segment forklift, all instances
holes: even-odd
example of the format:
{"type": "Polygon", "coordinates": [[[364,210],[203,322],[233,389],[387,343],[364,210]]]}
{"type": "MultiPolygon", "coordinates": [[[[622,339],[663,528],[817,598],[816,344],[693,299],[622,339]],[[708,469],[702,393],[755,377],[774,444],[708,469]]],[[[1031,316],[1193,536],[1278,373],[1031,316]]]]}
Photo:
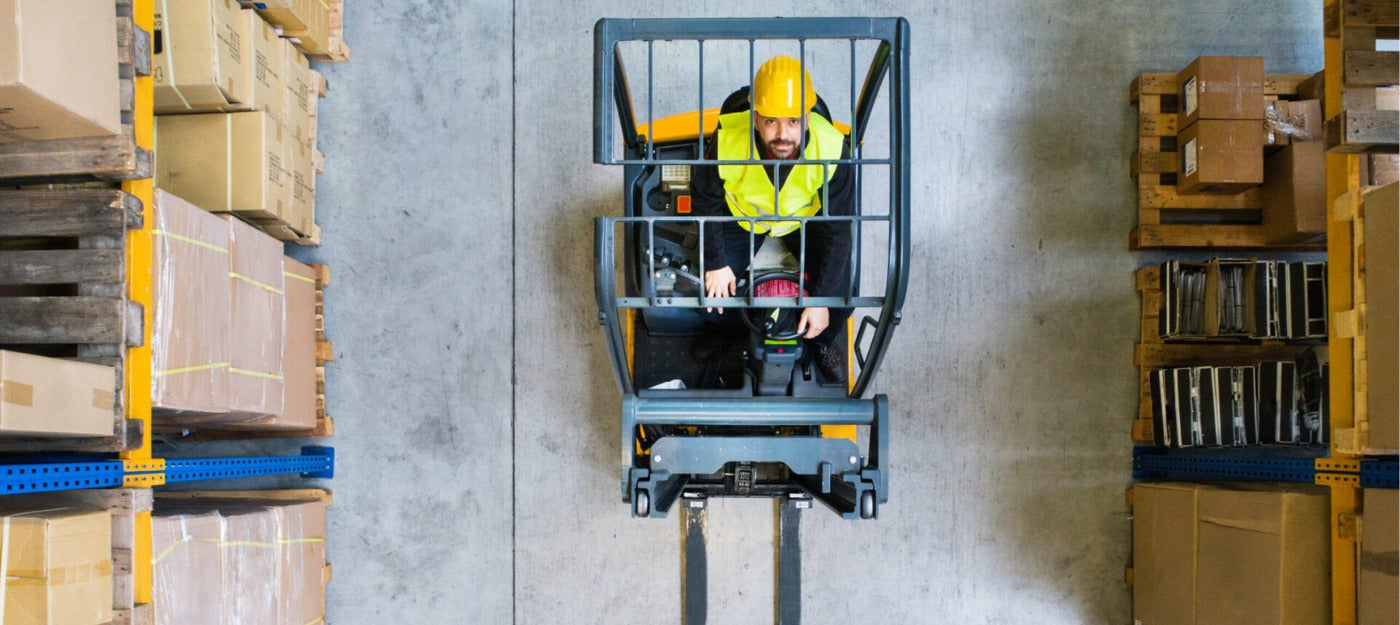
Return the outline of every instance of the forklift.
{"type": "Polygon", "coordinates": [[[910,199],[909,26],[904,18],[778,18],[604,19],[595,26],[594,105],[594,162],[623,167],[623,217],[599,217],[595,224],[595,289],[599,319],[622,401],[621,432],[622,497],[634,517],[665,518],[677,504],[696,511],[711,497],[766,497],[803,510],[815,500],[846,519],[875,519],[888,499],[889,401],[883,394],[866,397],[899,323],[908,279],[910,199]],[[821,221],[848,223],[852,239],[848,293],[831,298],[807,295],[805,258],[767,266],[750,233],[750,263],[732,297],[708,297],[702,281],[707,268],[701,227],[717,227],[723,222],[746,222],[751,234],[762,218],[692,214],[689,183],[694,168],[734,164],[761,165],[774,172],[783,161],[754,159],[743,161],[705,160],[705,147],[718,128],[719,108],[705,108],[706,63],[740,66],[744,59],[713,61],[719,50],[747,49],[748,80],[754,76],[757,42],[795,42],[805,72],[807,51],[819,41],[850,52],[849,120],[830,120],[844,134],[849,159],[814,160],[800,153],[798,163],[855,168],[856,195],[854,215],[783,216],[804,231],[821,221]],[[797,334],[798,316],[805,307],[847,308],[856,310],[841,332],[848,370],[845,380],[831,380],[814,369],[808,343],[797,334]],[[662,42],[674,49],[677,42],[692,43],[698,87],[693,109],[658,118],[654,66],[673,60],[655,58],[662,42]],[[734,342],[734,330],[705,321],[706,308],[734,309],[746,335],[734,342]],[[644,59],[645,102],[634,102],[624,60],[644,59]],[[888,206],[861,198],[861,186],[887,172],[888,206]],[[883,153],[866,155],[865,130],[875,125],[889,132],[883,153]],[[693,358],[694,345],[705,342],[734,346],[707,363],[693,358]],[[861,291],[862,266],[886,269],[875,293],[861,291]],[[878,107],[888,119],[874,119],[878,107]]]}

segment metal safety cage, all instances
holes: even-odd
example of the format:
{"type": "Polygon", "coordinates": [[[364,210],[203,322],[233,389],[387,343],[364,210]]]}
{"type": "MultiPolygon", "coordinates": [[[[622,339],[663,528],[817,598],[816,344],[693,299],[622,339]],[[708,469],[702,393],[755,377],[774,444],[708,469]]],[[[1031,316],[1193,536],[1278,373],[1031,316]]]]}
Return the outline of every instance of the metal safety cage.
{"type": "MultiPolygon", "coordinates": [[[[909,23],[902,18],[771,18],[767,19],[602,19],[595,26],[594,111],[594,162],[625,167],[625,216],[599,218],[595,224],[595,295],[614,374],[623,398],[622,425],[623,499],[632,503],[634,515],[662,517],[680,497],[706,496],[706,480],[734,461],[783,463],[792,473],[791,484],[752,494],[780,496],[796,487],[846,518],[875,518],[876,504],[888,501],[888,402],[884,396],[864,399],[901,319],[910,257],[910,184],[909,23]],[[854,355],[861,371],[842,398],[763,396],[733,398],[639,393],[629,365],[629,325],[637,315],[660,309],[698,309],[712,306],[737,309],[826,307],[879,309],[878,316],[861,320],[854,355]],[[849,158],[729,161],[703,158],[706,135],[704,79],[706,41],[747,42],[751,77],[757,40],[796,40],[805,71],[807,41],[849,41],[851,63],[849,158]],[[799,296],[707,298],[701,288],[695,297],[660,295],[654,261],[637,261],[639,249],[654,250],[659,230],[745,220],[751,225],[764,221],[795,222],[805,251],[808,224],[821,221],[850,223],[852,264],[848,294],[836,297],[803,296],[805,253],[796,272],[799,296]],[[643,178],[661,167],[739,164],[773,167],[791,163],[854,167],[855,215],[829,215],[825,207],[818,215],[770,217],[647,215],[639,206],[643,178]],[[652,84],[653,44],[659,41],[695,41],[699,79],[694,139],[684,139],[689,158],[657,147],[652,84]],[[644,452],[636,436],[644,426],[703,427],[802,427],[853,426],[868,428],[868,447],[860,451],[853,437],[787,436],[665,436],[644,452]],[[883,292],[865,295],[859,291],[861,248],[861,230],[867,228],[886,228],[886,273],[883,292]],[[647,53],[647,100],[643,109],[634,106],[619,48],[622,42],[641,42],[647,53]],[[863,164],[889,170],[888,212],[880,215],[862,215],[860,191],[863,164]],[[888,157],[867,159],[862,153],[862,139],[886,83],[890,134],[888,157]],[[876,43],[861,86],[857,88],[857,42],[876,43]],[[630,264],[622,292],[618,293],[618,231],[625,233],[624,254],[630,264]],[[637,110],[644,110],[647,132],[639,131],[637,110]]],[[[697,283],[704,272],[704,244],[701,236],[698,269],[686,278],[697,283]]],[[[752,266],[746,282],[756,283],[752,266]]],[[[756,251],[750,237],[750,257],[756,251]]]]}
{"type": "MultiPolygon", "coordinates": [[[[887,267],[884,294],[875,297],[697,298],[642,297],[643,287],[619,297],[615,287],[615,232],[618,224],[642,226],[653,239],[657,222],[766,221],[736,217],[679,218],[629,216],[596,220],[595,279],[599,318],[607,334],[607,343],[620,391],[626,396],[637,393],[628,374],[622,310],[667,307],[797,308],[811,306],[880,308],[879,316],[862,320],[859,333],[872,332],[868,348],[857,356],[862,368],[849,396],[862,397],[870,386],[901,319],[907,284],[910,249],[910,123],[908,59],[909,24],[904,18],[793,18],[601,19],[595,25],[594,110],[594,162],[601,164],[640,166],[750,164],[776,166],[787,161],[757,159],[740,161],[665,158],[657,153],[650,133],[644,136],[637,130],[637,118],[618,48],[620,42],[645,41],[649,58],[655,41],[697,41],[700,86],[697,101],[698,110],[704,111],[704,42],[709,41],[748,41],[752,69],[755,40],[795,40],[804,48],[808,40],[843,40],[851,42],[852,158],[796,161],[812,164],[860,166],[879,165],[889,168],[889,215],[785,217],[775,221],[799,222],[801,228],[814,221],[847,221],[857,225],[882,224],[888,227],[887,267]],[[863,158],[859,147],[882,85],[889,79],[889,158],[863,158]],[[878,45],[859,93],[855,88],[856,42],[875,41],[878,45]],[[625,157],[613,154],[621,144],[625,157]]],[[[653,122],[653,93],[649,88],[646,107],[649,128],[653,122]]],[[[697,145],[705,140],[703,114],[697,125],[697,145]]],[[[697,275],[704,275],[703,259],[697,275]]],[[[629,190],[640,181],[629,180],[629,190]]],[[[852,270],[853,282],[860,272],[852,270]]]]}

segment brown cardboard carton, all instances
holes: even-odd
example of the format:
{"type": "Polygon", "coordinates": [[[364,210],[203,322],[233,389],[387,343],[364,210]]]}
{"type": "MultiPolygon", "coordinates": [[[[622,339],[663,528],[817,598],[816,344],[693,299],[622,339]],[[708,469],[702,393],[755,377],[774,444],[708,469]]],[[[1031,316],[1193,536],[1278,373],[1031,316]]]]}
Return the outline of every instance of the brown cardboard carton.
{"type": "Polygon", "coordinates": [[[232,283],[230,377],[230,422],[264,421],[281,413],[283,409],[284,375],[283,362],[283,331],[285,282],[282,265],[282,243],[231,216],[223,216],[229,225],[230,279],[232,283]]]}
{"type": "Polygon", "coordinates": [[[1201,625],[1328,625],[1331,621],[1329,499],[1325,489],[1260,485],[1240,485],[1232,488],[1201,491],[1199,498],[1196,591],[1196,624],[1201,625]]]}
{"type": "Polygon", "coordinates": [[[115,22],[110,3],[103,0],[0,0],[0,143],[116,135],[121,131],[121,111],[115,22]]]}
{"type": "MultiPolygon", "coordinates": [[[[254,77],[253,102],[255,107],[264,111],[279,124],[285,124],[286,119],[285,100],[285,87],[283,76],[286,55],[289,44],[280,38],[274,28],[263,20],[257,19],[253,31],[254,77]]],[[[252,15],[252,11],[244,11],[252,15]]]]}
{"type": "Polygon", "coordinates": [[[198,110],[209,111],[250,104],[253,98],[253,35],[256,18],[240,10],[237,0],[159,0],[156,4],[155,29],[153,33],[152,60],[155,111],[159,113],[198,110]]]}
{"type": "Polygon", "coordinates": [[[152,516],[153,594],[158,600],[153,602],[154,625],[186,625],[198,623],[217,625],[221,620],[223,591],[221,572],[223,556],[223,520],[217,512],[180,511],[176,512],[158,512],[152,516]]]}
{"type": "Polygon", "coordinates": [[[1368,432],[1364,454],[1400,454],[1400,366],[1400,215],[1400,185],[1393,183],[1365,195],[1364,215],[1366,326],[1368,432]]]}
{"type": "Polygon", "coordinates": [[[1236,194],[1263,183],[1263,150],[1264,128],[1258,120],[1231,121],[1203,120],[1178,133],[1177,142],[1181,160],[1177,185],[1178,194],[1236,194]]]}
{"type": "Polygon", "coordinates": [[[1324,239],[1327,231],[1325,164],[1325,145],[1322,141],[1293,142],[1265,158],[1263,224],[1270,241],[1281,243],[1305,242],[1324,239]]]}
{"type": "Polygon", "coordinates": [[[1199,494],[1206,486],[1171,483],[1140,483],[1133,486],[1133,619],[1142,625],[1193,625],[1195,621],[1197,501],[1199,494]]]}
{"type": "Polygon", "coordinates": [[[224,524],[222,576],[223,625],[278,625],[279,581],[278,515],[273,509],[251,506],[220,506],[224,524]]]}
{"type": "Polygon", "coordinates": [[[284,380],[281,412],[268,418],[246,423],[228,423],[228,429],[267,430],[309,430],[316,426],[317,411],[315,313],[315,273],[313,269],[292,259],[283,257],[285,288],[285,303],[283,357],[284,380]]]}
{"type": "Polygon", "coordinates": [[[303,53],[288,44],[285,51],[283,68],[285,125],[297,142],[309,142],[314,134],[310,126],[313,122],[312,99],[312,76],[309,62],[303,53]]]}
{"type": "Polygon", "coordinates": [[[1358,582],[1358,625],[1394,625],[1400,618],[1400,577],[1396,575],[1400,564],[1400,522],[1396,521],[1400,513],[1400,500],[1395,489],[1382,489],[1368,488],[1362,493],[1363,513],[1360,553],[1360,574],[1358,582]]]}
{"type": "Polygon", "coordinates": [[[165,116],[156,117],[156,185],[211,212],[233,212],[253,218],[275,217],[286,212],[292,196],[291,177],[286,165],[285,131],[263,111],[214,114],[165,116]]]}
{"type": "Polygon", "coordinates": [[[113,436],[116,402],[117,375],[114,367],[8,351],[0,350],[0,435],[84,437],[113,436]]]}
{"type": "Polygon", "coordinates": [[[1264,66],[1263,57],[1241,57],[1201,56],[1176,75],[1181,108],[1178,118],[1178,128],[1185,128],[1200,120],[1262,120],[1264,111],[1263,92],[1264,66]]]}
{"type": "Polygon", "coordinates": [[[314,159],[314,146],[308,142],[288,142],[291,149],[289,160],[293,190],[290,209],[283,217],[283,222],[303,235],[310,235],[314,229],[316,188],[316,173],[314,159]]]}
{"type": "Polygon", "coordinates": [[[106,511],[94,511],[75,508],[57,508],[39,511],[7,513],[2,522],[8,550],[3,564],[6,588],[0,620],[9,625],[99,625],[111,622],[113,600],[111,530],[110,514],[106,511]]]}
{"type": "Polygon", "coordinates": [[[281,28],[285,37],[296,38],[302,49],[314,54],[325,54],[329,52],[329,26],[330,19],[329,8],[323,0],[260,0],[258,4],[260,15],[269,22],[281,28]]]}
{"type": "Polygon", "coordinates": [[[162,189],[154,191],[153,212],[153,306],[151,340],[153,376],[152,381],[152,407],[163,416],[193,416],[229,412],[230,318],[232,286],[229,278],[229,226],[224,220],[162,189]]]}
{"type": "Polygon", "coordinates": [[[325,615],[325,597],[324,570],[326,562],[325,540],[326,534],[326,510],[324,502],[313,501],[284,505],[278,508],[280,519],[279,547],[280,585],[279,600],[280,625],[302,625],[319,622],[325,615]]]}

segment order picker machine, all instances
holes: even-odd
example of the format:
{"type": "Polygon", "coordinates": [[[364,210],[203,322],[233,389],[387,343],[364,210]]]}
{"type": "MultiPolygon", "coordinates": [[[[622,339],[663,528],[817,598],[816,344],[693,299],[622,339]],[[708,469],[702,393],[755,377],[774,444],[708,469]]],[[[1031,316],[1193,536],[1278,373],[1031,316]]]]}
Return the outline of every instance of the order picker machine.
{"type": "Polygon", "coordinates": [[[820,501],[846,519],[873,519],[888,498],[889,403],[885,395],[866,396],[899,322],[907,283],[910,248],[908,23],[902,18],[707,19],[602,19],[595,25],[594,162],[624,166],[624,216],[599,218],[596,223],[596,297],[610,359],[622,397],[621,448],[623,497],[637,517],[665,517],[678,501],[686,508],[702,508],[707,497],[767,497],[800,504],[820,501]],[[849,292],[841,297],[808,296],[805,253],[768,266],[750,234],[750,269],[739,277],[739,292],[733,297],[708,298],[701,282],[707,268],[701,224],[764,222],[764,217],[701,216],[691,212],[690,179],[694,167],[740,164],[764,166],[778,180],[778,160],[705,160],[705,147],[718,125],[719,109],[705,106],[746,85],[771,51],[781,51],[811,65],[820,109],[829,120],[833,110],[847,116],[832,123],[846,136],[849,158],[796,161],[819,166],[855,168],[855,214],[795,217],[804,251],[807,229],[817,222],[848,222],[851,231],[849,292]],[[811,362],[809,345],[795,333],[799,314],[806,307],[855,308],[841,338],[849,370],[844,381],[827,379],[811,362]],[[703,363],[691,353],[698,342],[725,345],[729,328],[705,321],[706,307],[737,310],[746,337],[703,363]],[[848,70],[849,89],[833,89],[848,70]],[[643,71],[629,77],[624,60],[643,71]],[[884,192],[862,197],[862,187],[884,192]]]}

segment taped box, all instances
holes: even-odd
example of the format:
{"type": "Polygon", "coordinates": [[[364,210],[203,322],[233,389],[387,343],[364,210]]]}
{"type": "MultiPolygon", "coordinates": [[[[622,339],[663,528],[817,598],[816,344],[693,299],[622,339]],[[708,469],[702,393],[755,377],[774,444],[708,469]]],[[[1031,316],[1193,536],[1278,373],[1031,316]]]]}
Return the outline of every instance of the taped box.
{"type": "Polygon", "coordinates": [[[112,2],[108,0],[0,0],[0,143],[9,142],[112,136],[121,132],[121,111],[116,32],[113,26],[112,2]]]}
{"type": "Polygon", "coordinates": [[[154,82],[154,106],[157,113],[222,110],[232,106],[253,105],[254,93],[253,70],[254,66],[253,49],[254,28],[261,20],[241,9],[235,0],[160,0],[156,5],[152,52],[152,67],[154,82]]]}
{"type": "Polygon", "coordinates": [[[4,350],[0,350],[0,436],[63,437],[111,437],[116,405],[117,374],[114,367],[4,350]]]}
{"type": "Polygon", "coordinates": [[[1263,58],[1255,56],[1201,56],[1176,75],[1181,105],[1177,128],[1186,128],[1200,120],[1262,120],[1264,116],[1263,85],[1265,76],[1263,58]]]}
{"type": "Polygon", "coordinates": [[[10,625],[103,625],[111,622],[113,605],[111,520],[108,511],[94,511],[75,508],[57,508],[39,511],[4,512],[3,539],[7,547],[4,560],[5,592],[0,622],[10,625]]]}
{"type": "Polygon", "coordinates": [[[158,116],[156,120],[156,185],[211,212],[232,212],[250,219],[276,219],[287,213],[292,203],[292,177],[287,165],[287,132],[264,111],[192,115],[158,116]]]}
{"type": "Polygon", "coordinates": [[[1177,187],[1178,192],[1184,194],[1237,194],[1264,182],[1263,146],[1265,130],[1258,120],[1201,120],[1180,132],[1177,139],[1181,159],[1177,187]]]}
{"type": "Polygon", "coordinates": [[[157,414],[165,418],[201,416],[228,413],[230,406],[230,353],[232,284],[230,280],[229,224],[222,219],[162,189],[154,191],[153,214],[153,306],[151,339],[152,359],[152,405],[157,414]]]}

